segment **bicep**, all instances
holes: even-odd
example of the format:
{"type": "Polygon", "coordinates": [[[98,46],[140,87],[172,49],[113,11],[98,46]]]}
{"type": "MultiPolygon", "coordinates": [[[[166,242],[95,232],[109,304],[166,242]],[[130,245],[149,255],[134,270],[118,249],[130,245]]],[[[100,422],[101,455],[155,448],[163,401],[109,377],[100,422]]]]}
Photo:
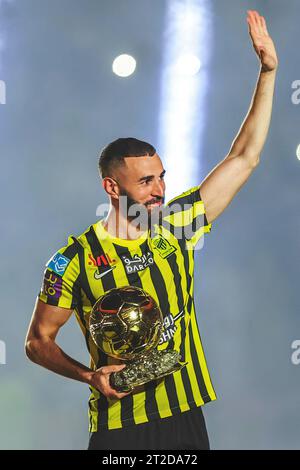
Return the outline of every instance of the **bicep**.
{"type": "Polygon", "coordinates": [[[209,223],[216,219],[225,209],[239,190],[247,180],[251,174],[254,168],[243,156],[235,156],[233,157],[227,157],[212,170],[200,185],[201,197],[205,206],[206,216],[209,223]]]}
{"type": "Polygon", "coordinates": [[[37,299],[33,312],[26,339],[26,342],[35,339],[39,339],[45,337],[55,339],[56,336],[59,330],[68,320],[72,314],[73,309],[69,309],[55,306],[49,305],[45,303],[39,299],[37,299]]]}

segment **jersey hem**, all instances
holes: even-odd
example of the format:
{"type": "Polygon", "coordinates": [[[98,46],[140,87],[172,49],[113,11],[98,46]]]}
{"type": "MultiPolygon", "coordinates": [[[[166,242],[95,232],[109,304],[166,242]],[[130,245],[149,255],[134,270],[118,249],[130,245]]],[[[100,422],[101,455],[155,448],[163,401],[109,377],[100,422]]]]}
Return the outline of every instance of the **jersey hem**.
{"type": "MultiPolygon", "coordinates": [[[[181,413],[184,413],[196,408],[204,405],[208,403],[217,399],[217,397],[212,398],[208,395],[202,397],[204,400],[207,399],[202,405],[198,405],[194,402],[187,403],[191,410],[181,411],[180,407],[171,408],[170,410],[175,413],[170,416],[167,416],[162,418],[158,412],[152,413],[147,415],[153,419],[146,421],[138,423],[134,423],[131,419],[125,419],[122,421],[122,425],[111,429],[108,428],[107,424],[98,424],[98,429],[94,430],[90,425],[89,430],[90,433],[102,431],[103,430],[108,431],[118,430],[129,427],[134,426],[138,426],[142,424],[146,424],[154,421],[158,419],[164,419],[171,418],[181,413]]],[[[110,421],[110,425],[114,425],[114,423],[119,424],[119,422],[110,421]]]]}

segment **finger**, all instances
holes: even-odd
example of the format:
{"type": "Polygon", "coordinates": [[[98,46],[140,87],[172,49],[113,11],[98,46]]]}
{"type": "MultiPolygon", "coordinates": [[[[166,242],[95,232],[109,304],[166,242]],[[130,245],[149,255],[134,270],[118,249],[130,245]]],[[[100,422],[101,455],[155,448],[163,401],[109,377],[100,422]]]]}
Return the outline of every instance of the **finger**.
{"type": "Polygon", "coordinates": [[[252,10],[249,10],[248,13],[247,21],[249,26],[249,30],[250,34],[258,34],[258,29],[256,20],[254,14],[252,10]]]}
{"type": "Polygon", "coordinates": [[[111,374],[112,372],[116,372],[120,371],[126,367],[126,365],[124,364],[120,365],[117,365],[105,366],[101,368],[102,373],[105,374],[111,374]]]}
{"type": "Polygon", "coordinates": [[[124,393],[118,394],[118,395],[120,399],[125,397],[131,394],[131,392],[126,392],[128,393],[124,393]]]}
{"type": "Polygon", "coordinates": [[[254,19],[258,33],[258,34],[262,35],[264,33],[263,30],[261,22],[261,18],[258,12],[256,11],[254,11],[253,14],[254,19]]]}
{"type": "Polygon", "coordinates": [[[264,18],[265,17],[260,17],[261,19],[261,23],[264,34],[269,35],[267,28],[266,22],[264,18]]]}

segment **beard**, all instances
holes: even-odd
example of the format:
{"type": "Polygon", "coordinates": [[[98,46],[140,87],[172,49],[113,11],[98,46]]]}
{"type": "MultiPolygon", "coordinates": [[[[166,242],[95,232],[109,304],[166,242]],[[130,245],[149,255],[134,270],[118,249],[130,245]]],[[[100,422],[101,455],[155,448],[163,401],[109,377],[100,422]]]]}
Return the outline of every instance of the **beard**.
{"type": "Polygon", "coordinates": [[[138,219],[136,225],[141,229],[145,230],[153,227],[154,223],[161,223],[163,207],[164,205],[165,197],[159,197],[154,198],[147,203],[143,203],[139,202],[133,198],[131,196],[124,188],[120,188],[120,195],[126,198],[126,204],[121,204],[122,207],[121,210],[124,216],[126,216],[129,221],[132,222],[136,219],[138,219]],[[150,205],[156,202],[161,202],[161,206],[158,206],[151,209],[150,205]]]}

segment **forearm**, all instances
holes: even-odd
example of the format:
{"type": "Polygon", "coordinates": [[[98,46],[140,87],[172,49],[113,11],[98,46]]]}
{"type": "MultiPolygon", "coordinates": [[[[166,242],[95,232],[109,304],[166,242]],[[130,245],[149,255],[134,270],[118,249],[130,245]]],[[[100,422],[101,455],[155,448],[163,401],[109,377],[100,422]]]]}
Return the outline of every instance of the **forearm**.
{"type": "Polygon", "coordinates": [[[72,358],[66,354],[64,352],[51,338],[40,338],[36,339],[32,339],[26,343],[26,356],[32,361],[60,375],[85,383],[90,383],[93,374],[92,370],[72,358]]]}
{"type": "Polygon", "coordinates": [[[258,79],[248,112],[244,121],[230,149],[229,156],[244,156],[253,165],[257,164],[268,134],[271,118],[274,92],[276,75],[276,70],[264,72],[261,67],[258,79]]]}

